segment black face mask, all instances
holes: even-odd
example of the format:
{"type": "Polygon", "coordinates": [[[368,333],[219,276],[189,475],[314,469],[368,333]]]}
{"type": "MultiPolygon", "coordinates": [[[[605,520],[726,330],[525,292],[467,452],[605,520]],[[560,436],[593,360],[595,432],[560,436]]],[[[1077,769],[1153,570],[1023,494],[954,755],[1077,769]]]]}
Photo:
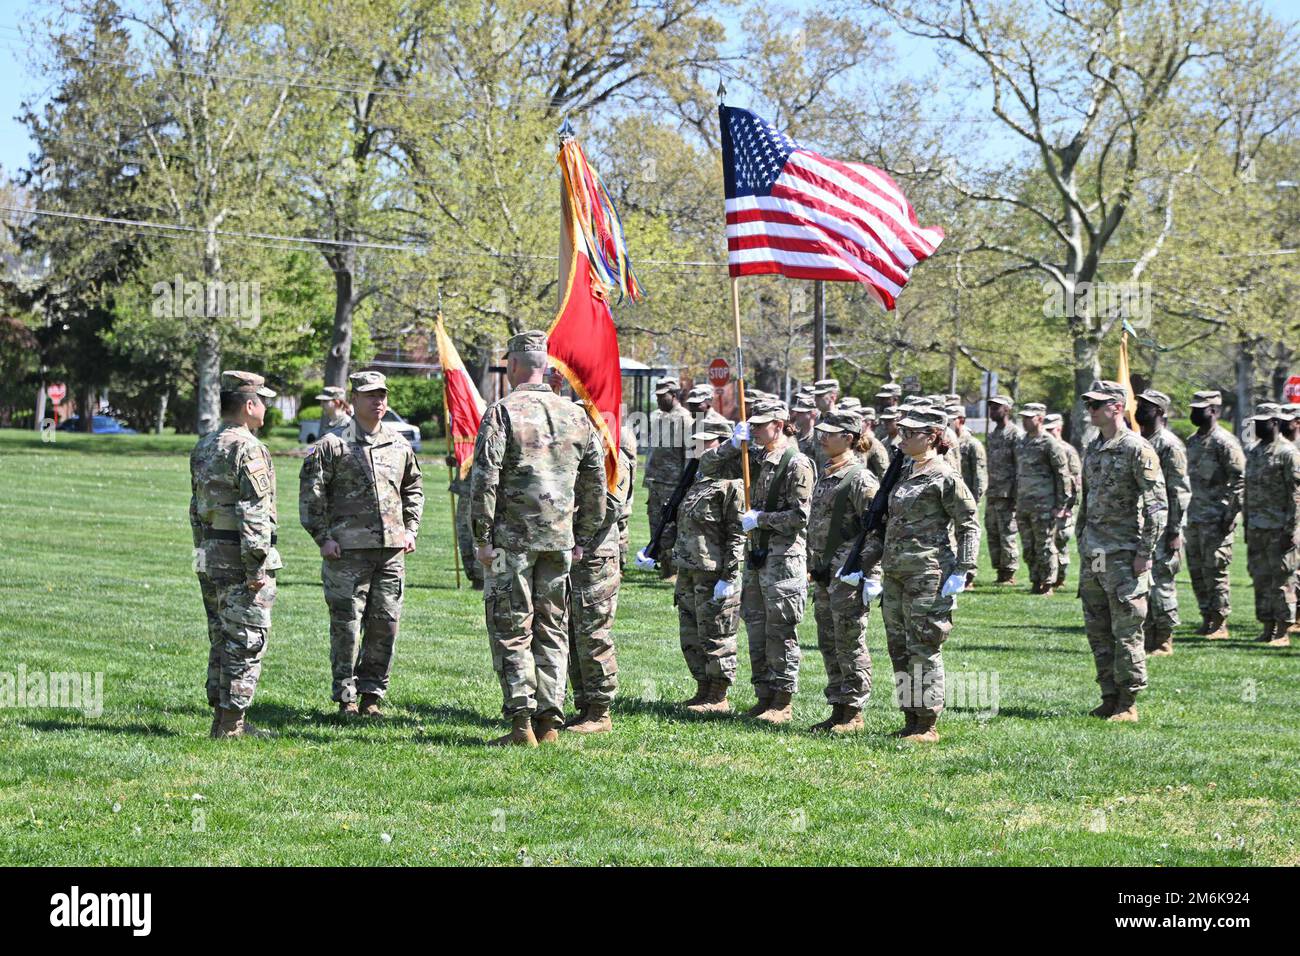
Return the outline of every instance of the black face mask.
{"type": "Polygon", "coordinates": [[[1208,409],[1204,408],[1194,408],[1190,410],[1190,420],[1194,426],[1200,428],[1204,427],[1212,422],[1212,416],[1208,409]]]}
{"type": "Polygon", "coordinates": [[[1146,427],[1150,427],[1155,425],[1158,417],[1158,412],[1154,407],[1140,402],[1135,412],[1135,418],[1139,425],[1146,427]]]}
{"type": "Polygon", "coordinates": [[[1266,444],[1272,442],[1276,436],[1277,426],[1275,421],[1271,420],[1263,420],[1254,422],[1256,438],[1261,442],[1266,444]]]}

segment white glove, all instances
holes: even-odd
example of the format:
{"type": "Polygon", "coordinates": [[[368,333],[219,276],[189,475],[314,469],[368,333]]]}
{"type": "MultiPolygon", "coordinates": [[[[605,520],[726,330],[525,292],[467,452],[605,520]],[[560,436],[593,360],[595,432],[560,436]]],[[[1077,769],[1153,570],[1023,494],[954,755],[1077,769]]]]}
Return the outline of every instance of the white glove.
{"type": "Polygon", "coordinates": [[[863,595],[864,601],[870,601],[880,596],[883,592],[883,585],[879,578],[868,578],[863,585],[863,595]]]}
{"type": "Polygon", "coordinates": [[[736,448],[740,447],[741,443],[750,439],[750,429],[747,421],[742,421],[735,424],[733,428],[733,433],[730,439],[732,446],[736,448]]]}
{"type": "Polygon", "coordinates": [[[746,532],[752,531],[757,527],[759,512],[752,509],[742,514],[741,519],[742,529],[746,532]]]}
{"type": "Polygon", "coordinates": [[[643,570],[654,570],[657,566],[657,562],[647,557],[643,548],[637,552],[634,562],[637,567],[643,570]]]}
{"type": "Polygon", "coordinates": [[[721,579],[715,585],[712,599],[716,602],[732,596],[735,592],[735,584],[729,580],[721,579]]]}
{"type": "Polygon", "coordinates": [[[962,592],[965,588],[966,575],[962,573],[954,573],[947,578],[944,582],[941,589],[941,596],[946,597],[962,592]]]}
{"type": "Polygon", "coordinates": [[[846,575],[842,574],[838,575],[838,579],[851,586],[856,586],[863,581],[863,576],[861,571],[857,571],[846,575]]]}

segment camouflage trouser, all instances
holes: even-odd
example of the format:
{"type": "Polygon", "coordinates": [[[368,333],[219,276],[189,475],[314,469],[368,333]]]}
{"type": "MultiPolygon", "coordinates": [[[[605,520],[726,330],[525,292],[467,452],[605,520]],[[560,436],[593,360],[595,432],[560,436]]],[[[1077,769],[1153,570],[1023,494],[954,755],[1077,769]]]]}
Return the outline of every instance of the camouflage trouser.
{"type": "Polygon", "coordinates": [[[481,582],[483,578],[483,567],[476,557],[476,550],[470,524],[470,498],[468,494],[458,494],[456,502],[456,534],[462,567],[471,582],[481,582]]]}
{"type": "Polygon", "coordinates": [[[206,680],[206,696],[210,706],[244,711],[251,705],[258,683],[269,634],[271,611],[277,591],[274,571],[268,572],[268,581],[258,592],[248,590],[242,570],[225,571],[213,569],[198,575],[205,609],[210,644],[206,680]]]}
{"type": "Polygon", "coordinates": [[[1019,565],[1019,552],[1016,536],[1018,530],[1013,500],[1009,498],[987,498],[985,521],[990,557],[994,569],[1000,572],[1014,573],[1019,565]]]}
{"type": "MultiPolygon", "coordinates": [[[[674,485],[662,482],[650,482],[647,487],[647,510],[651,537],[656,533],[662,514],[662,510],[672,496],[674,485]]],[[[661,538],[658,553],[659,574],[663,578],[671,577],[676,571],[672,556],[677,534],[677,523],[674,521],[668,524],[661,538]]]]}
{"type": "Polygon", "coordinates": [[[903,712],[937,716],[943,711],[945,697],[945,676],[941,649],[952,628],[953,597],[943,597],[940,592],[943,580],[952,572],[936,569],[897,576],[889,573],[883,575],[882,613],[895,682],[895,699],[903,712]]]}
{"type": "Polygon", "coordinates": [[[1226,525],[1217,521],[1189,521],[1185,533],[1185,549],[1188,568],[1199,609],[1202,614],[1216,613],[1228,618],[1231,609],[1229,571],[1233,552],[1235,521],[1226,525]]]}
{"type": "Polygon", "coordinates": [[[1058,574],[1056,531],[1057,521],[1048,510],[1026,508],[1017,511],[1016,516],[1023,542],[1023,552],[1030,569],[1031,583],[1037,586],[1054,584],[1058,574]]]}
{"type": "Polygon", "coordinates": [[[869,607],[862,601],[861,585],[851,586],[833,577],[829,585],[813,584],[814,611],[817,630],[818,646],[823,658],[827,676],[825,695],[830,705],[845,705],[859,709],[866,707],[872,688],[872,663],[867,644],[867,624],[869,607]]]}
{"type": "Polygon", "coordinates": [[[743,578],[740,614],[745,623],[751,660],[751,680],[757,692],[765,694],[780,692],[797,693],[801,653],[796,632],[807,603],[807,582],[806,562],[803,556],[795,558],[772,554],[761,569],[746,568],[743,578]]]}
{"type": "Polygon", "coordinates": [[[1074,535],[1076,524],[1075,512],[1071,511],[1067,517],[1056,522],[1054,537],[1057,552],[1058,574],[1059,579],[1064,580],[1070,562],[1069,551],[1069,544],[1074,535]]]}
{"type": "Polygon", "coordinates": [[[1149,596],[1146,623],[1151,632],[1171,632],[1180,622],[1177,591],[1175,579],[1181,565],[1181,551],[1171,551],[1163,537],[1155,550],[1151,571],[1151,588],[1149,596]]]}
{"type": "Polygon", "coordinates": [[[1289,546],[1289,541],[1283,541],[1283,531],[1274,529],[1251,529],[1247,539],[1247,567],[1254,586],[1256,619],[1262,622],[1292,623],[1295,619],[1297,558],[1300,552],[1289,546]]]}
{"type": "Polygon", "coordinates": [[[567,619],[571,557],[570,551],[542,551],[508,552],[500,549],[486,580],[484,596],[486,620],[493,665],[503,690],[503,714],[508,718],[524,712],[540,717],[562,717],[567,677],[568,638],[567,619]]]}
{"type": "Polygon", "coordinates": [[[1146,661],[1143,626],[1147,614],[1150,573],[1135,576],[1132,565],[1136,553],[1128,549],[1107,554],[1081,555],[1078,595],[1082,601],[1085,629],[1095,663],[1098,684],[1103,697],[1118,695],[1132,699],[1147,686],[1146,661]]]}
{"type": "Polygon", "coordinates": [[[330,613],[330,654],[332,678],[331,700],[341,702],[354,702],[359,694],[372,694],[383,697],[387,691],[399,626],[404,588],[404,552],[401,548],[345,549],[340,558],[322,561],[322,579],[325,599],[330,613]]]}
{"type": "Polygon", "coordinates": [[[586,557],[570,570],[569,648],[568,671],[576,708],[581,712],[590,704],[610,705],[618,686],[617,664],[612,633],[616,613],[621,578],[616,555],[586,557]]]}
{"type": "Polygon", "coordinates": [[[713,593],[719,577],[716,572],[679,571],[673,599],[678,611],[680,646],[691,675],[697,681],[715,680],[734,683],[737,667],[737,636],[739,627],[740,589],[736,588],[731,596],[714,602],[713,593]]]}

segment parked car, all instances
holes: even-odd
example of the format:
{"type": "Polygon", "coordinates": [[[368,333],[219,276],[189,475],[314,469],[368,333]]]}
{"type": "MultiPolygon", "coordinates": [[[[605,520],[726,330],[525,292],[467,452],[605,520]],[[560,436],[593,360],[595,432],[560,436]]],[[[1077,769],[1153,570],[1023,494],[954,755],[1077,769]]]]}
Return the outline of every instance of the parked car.
{"type": "MultiPolygon", "coordinates": [[[[119,434],[132,435],[139,434],[136,430],[111,417],[102,415],[95,415],[92,419],[92,434],[119,434]]],[[[80,430],[80,416],[73,415],[57,426],[57,431],[75,432],[80,430]]]]}
{"type": "MultiPolygon", "coordinates": [[[[416,453],[421,452],[421,438],[419,428],[407,422],[397,413],[390,408],[384,418],[384,422],[388,424],[408,441],[416,453]]],[[[300,422],[299,437],[299,442],[303,444],[313,444],[321,435],[321,419],[310,419],[300,422]]]]}

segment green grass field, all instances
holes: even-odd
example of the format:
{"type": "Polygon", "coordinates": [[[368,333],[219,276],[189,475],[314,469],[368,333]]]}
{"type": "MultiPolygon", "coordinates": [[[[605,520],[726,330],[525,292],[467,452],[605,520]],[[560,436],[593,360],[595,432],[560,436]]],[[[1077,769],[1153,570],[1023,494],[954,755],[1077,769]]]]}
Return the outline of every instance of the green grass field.
{"type": "MultiPolygon", "coordinates": [[[[825,715],[822,666],[809,613],[802,630],[804,658],[794,725],[773,729],[737,719],[694,719],[672,704],[694,690],[678,647],[670,589],[635,571],[624,584],[617,631],[621,680],[613,734],[536,750],[486,749],[480,744],[504,729],[483,625],[481,593],[454,587],[445,468],[427,459],[425,528],[409,564],[407,602],[385,720],[343,725],[329,699],[327,623],[315,547],[296,521],[297,458],[277,457],[284,571],[254,721],[278,731],[277,739],[210,742],[203,686],[207,644],[198,586],[191,571],[187,457],[193,438],[60,436],[49,446],[30,433],[0,431],[0,672],[103,672],[105,709],[99,718],[58,709],[0,709],[0,862],[8,864],[908,864],[1275,865],[1300,863],[1300,651],[1258,647],[1242,546],[1234,566],[1234,641],[1209,643],[1190,634],[1196,615],[1179,631],[1175,657],[1153,660],[1139,725],[1111,725],[1085,717],[1096,695],[1078,602],[1071,590],[1046,599],[983,587],[962,598],[945,656],[949,672],[997,674],[997,716],[950,709],[941,722],[942,742],[922,749],[886,737],[897,725],[878,610],[869,624],[878,687],[866,715],[868,732],[850,739],[814,739],[804,729],[825,715]]],[[[743,650],[738,704],[752,702],[743,650]]],[[[644,509],[639,507],[634,541],[646,539],[644,509]]],[[[1181,599],[1195,609],[1184,575],[1181,599]]]]}

